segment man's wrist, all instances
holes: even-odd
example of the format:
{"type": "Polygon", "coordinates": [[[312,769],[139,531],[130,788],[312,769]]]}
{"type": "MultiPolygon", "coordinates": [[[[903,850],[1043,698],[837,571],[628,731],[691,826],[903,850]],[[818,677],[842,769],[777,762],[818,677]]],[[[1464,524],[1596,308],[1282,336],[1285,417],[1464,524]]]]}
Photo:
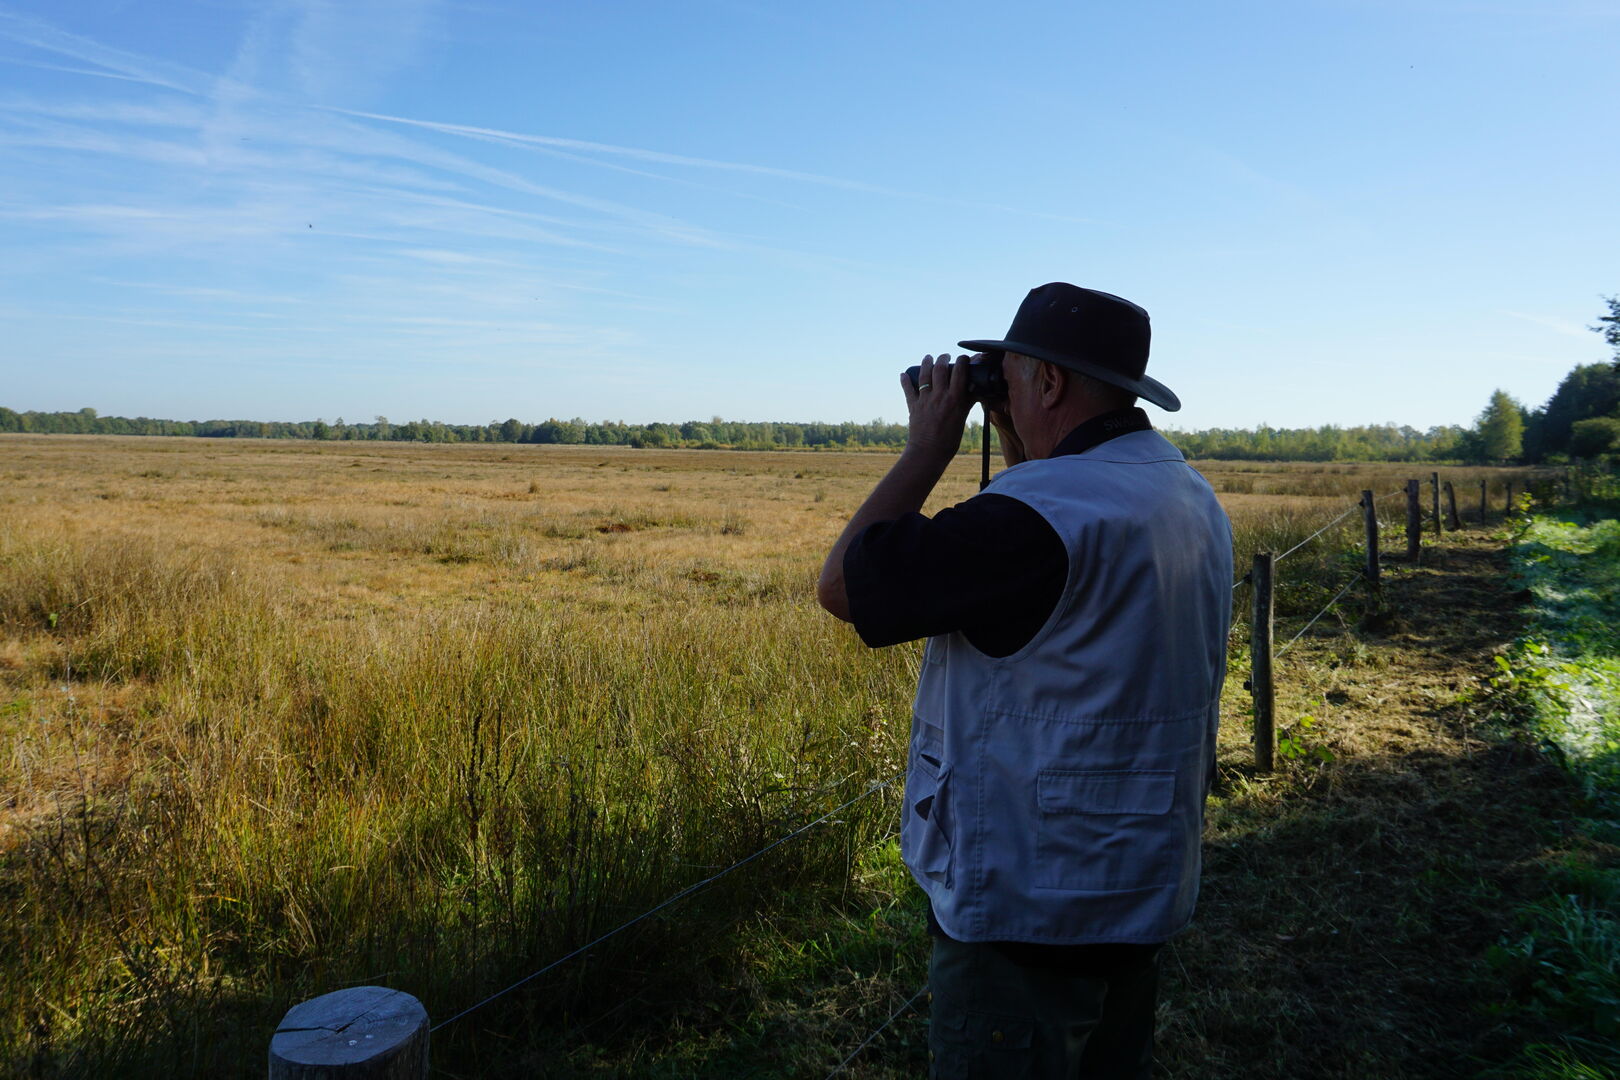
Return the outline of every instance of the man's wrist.
{"type": "Polygon", "coordinates": [[[908,440],[900,455],[901,461],[911,463],[918,467],[934,468],[936,475],[942,474],[959,448],[959,441],[955,444],[926,440],[908,440]]]}

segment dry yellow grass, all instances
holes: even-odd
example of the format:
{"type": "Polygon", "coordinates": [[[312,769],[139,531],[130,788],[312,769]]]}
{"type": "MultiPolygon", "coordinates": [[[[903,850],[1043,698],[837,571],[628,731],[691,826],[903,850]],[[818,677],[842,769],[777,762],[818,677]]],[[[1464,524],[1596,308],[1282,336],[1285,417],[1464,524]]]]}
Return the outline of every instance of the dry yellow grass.
{"type": "MultiPolygon", "coordinates": [[[[531,602],[605,602],[636,606],[703,598],[706,586],[745,573],[750,583],[802,589],[854,501],[887,464],[880,455],[627,450],[614,447],[449,446],[10,437],[0,441],[7,513],[15,523],[142,536],[171,547],[217,550],[293,588],[304,602],[332,613],[485,600],[510,594],[531,602]],[[635,595],[621,586],[632,580],[644,590],[635,595]]],[[[974,491],[972,468],[965,458],[947,479],[936,502],[956,501],[974,491]]]]}
{"type": "MultiPolygon", "coordinates": [[[[282,585],[315,615],[334,616],[511,597],[520,601],[643,605],[702,600],[718,580],[808,592],[815,568],[853,506],[888,466],[882,454],[632,450],[618,447],[386,444],[9,435],[0,438],[0,501],[13,528],[145,537],[168,549],[217,551],[282,585]]],[[[1245,539],[1268,517],[1283,528],[1330,517],[1368,485],[1385,494],[1428,467],[1218,463],[1201,463],[1235,520],[1242,558],[1245,539]]],[[[1477,479],[1491,477],[1493,507],[1501,507],[1503,478],[1523,471],[1450,469],[1465,516],[1477,508],[1477,479]]],[[[970,496],[976,489],[977,460],[960,457],[930,503],[934,509],[970,496]]]]}

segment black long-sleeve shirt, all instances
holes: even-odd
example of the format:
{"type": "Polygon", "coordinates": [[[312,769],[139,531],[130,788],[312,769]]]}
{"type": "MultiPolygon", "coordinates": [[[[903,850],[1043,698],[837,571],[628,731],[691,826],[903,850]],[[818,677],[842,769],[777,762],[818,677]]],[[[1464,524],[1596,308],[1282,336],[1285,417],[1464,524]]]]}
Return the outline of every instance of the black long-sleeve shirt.
{"type": "MultiPolygon", "coordinates": [[[[867,646],[880,647],[928,636],[961,631],[978,650],[994,657],[1008,656],[1029,642],[1051,614],[1063,590],[1069,569],[1066,547],[1050,524],[1030,506],[1008,496],[982,493],[930,517],[915,512],[869,526],[851,544],[844,556],[844,575],[852,623],[867,646]]],[[[1152,428],[1143,409],[1132,408],[1097,416],[1077,426],[1057,446],[1052,456],[1078,455],[1122,434],[1152,428]]]]}

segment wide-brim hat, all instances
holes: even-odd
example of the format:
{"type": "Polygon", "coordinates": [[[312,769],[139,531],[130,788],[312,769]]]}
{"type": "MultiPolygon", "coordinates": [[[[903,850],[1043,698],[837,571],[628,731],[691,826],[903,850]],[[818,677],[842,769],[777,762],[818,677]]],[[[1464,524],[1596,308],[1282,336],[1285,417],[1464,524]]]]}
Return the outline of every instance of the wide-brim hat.
{"type": "Polygon", "coordinates": [[[1112,294],[1056,281],[1031,290],[1021,305],[1004,340],[962,340],[958,346],[993,355],[1012,352],[1034,357],[1122,388],[1169,412],[1181,409],[1179,398],[1166,386],[1145,374],[1151,337],[1149,314],[1137,305],[1112,294]]]}

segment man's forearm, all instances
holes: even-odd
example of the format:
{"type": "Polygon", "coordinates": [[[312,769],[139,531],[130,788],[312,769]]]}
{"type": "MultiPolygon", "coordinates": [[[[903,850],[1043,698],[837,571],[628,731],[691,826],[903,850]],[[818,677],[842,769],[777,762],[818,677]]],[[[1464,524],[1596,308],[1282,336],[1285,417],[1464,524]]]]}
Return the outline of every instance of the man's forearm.
{"type": "Polygon", "coordinates": [[[853,540],[870,525],[920,510],[950,462],[952,454],[908,447],[856,511],[827,556],[817,586],[818,600],[827,611],[846,622],[851,618],[843,570],[844,556],[853,540]]]}
{"type": "Polygon", "coordinates": [[[925,356],[914,382],[903,374],[900,379],[909,414],[907,443],[899,458],[854,514],[826,558],[817,586],[818,599],[826,611],[847,622],[851,617],[843,568],[845,554],[856,537],[870,525],[920,510],[959,447],[970,403],[967,377],[956,378],[948,354],[941,354],[937,362],[934,356],[925,356]]]}

